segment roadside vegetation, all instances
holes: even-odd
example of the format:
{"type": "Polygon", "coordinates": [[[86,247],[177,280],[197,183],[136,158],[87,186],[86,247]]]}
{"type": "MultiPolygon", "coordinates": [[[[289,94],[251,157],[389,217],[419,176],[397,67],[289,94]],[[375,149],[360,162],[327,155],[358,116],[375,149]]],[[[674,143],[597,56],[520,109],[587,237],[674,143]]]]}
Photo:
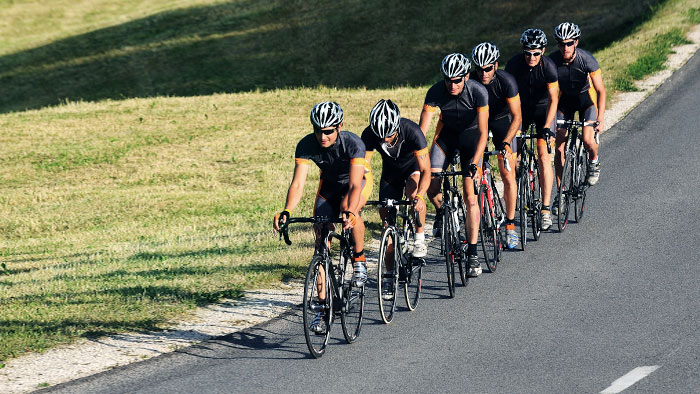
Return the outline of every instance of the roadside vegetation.
{"type": "MultiPolygon", "coordinates": [[[[417,121],[427,87],[439,79],[439,62],[446,53],[469,50],[480,41],[495,40],[502,50],[501,66],[518,50],[520,33],[527,27],[540,27],[550,36],[555,24],[570,19],[583,29],[581,47],[593,50],[601,63],[607,89],[631,90],[634,81],[660,68],[671,46],[684,42],[688,27],[700,22],[700,0],[637,1],[595,0],[584,3],[524,1],[465,1],[457,13],[453,4],[390,1],[379,10],[374,3],[358,0],[329,5],[314,1],[164,1],[55,0],[48,5],[26,0],[0,0],[6,24],[0,25],[0,169],[0,362],[28,351],[40,351],[75,338],[131,330],[152,330],[195,306],[240,296],[244,289],[278,286],[281,282],[301,278],[311,251],[311,232],[301,227],[292,231],[293,247],[288,247],[271,233],[271,218],[283,205],[292,169],[295,143],[309,130],[308,113],[313,104],[324,99],[339,101],[346,113],[345,129],[360,133],[365,126],[369,109],[380,97],[397,100],[403,115],[417,121]]],[[[307,181],[305,198],[295,214],[309,214],[319,175],[315,168],[307,181]]],[[[373,167],[378,171],[382,161],[375,156],[373,167]]]]}

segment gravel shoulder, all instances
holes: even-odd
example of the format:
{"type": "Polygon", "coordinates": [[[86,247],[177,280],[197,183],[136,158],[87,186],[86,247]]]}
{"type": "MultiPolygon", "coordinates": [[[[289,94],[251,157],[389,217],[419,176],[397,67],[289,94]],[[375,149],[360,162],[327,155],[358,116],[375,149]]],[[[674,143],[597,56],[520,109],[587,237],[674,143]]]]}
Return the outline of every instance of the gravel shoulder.
{"type": "MultiPolygon", "coordinates": [[[[48,385],[54,385],[101,372],[119,366],[158,356],[208,339],[233,333],[267,321],[285,312],[299,304],[303,290],[301,282],[285,283],[277,289],[249,291],[244,293],[244,298],[211,305],[195,310],[189,319],[172,323],[168,329],[159,332],[143,333],[129,333],[93,339],[82,339],[70,345],[61,346],[42,353],[32,353],[8,361],[5,367],[0,369],[0,392],[8,394],[27,393],[48,385]]],[[[667,69],[638,82],[639,92],[619,93],[606,112],[606,127],[611,127],[623,118],[691,57],[700,46],[700,24],[692,29],[688,37],[692,44],[676,47],[667,62],[667,69]]],[[[368,250],[376,250],[376,243],[368,245],[368,250]]],[[[372,261],[372,256],[367,260],[372,261]]]]}

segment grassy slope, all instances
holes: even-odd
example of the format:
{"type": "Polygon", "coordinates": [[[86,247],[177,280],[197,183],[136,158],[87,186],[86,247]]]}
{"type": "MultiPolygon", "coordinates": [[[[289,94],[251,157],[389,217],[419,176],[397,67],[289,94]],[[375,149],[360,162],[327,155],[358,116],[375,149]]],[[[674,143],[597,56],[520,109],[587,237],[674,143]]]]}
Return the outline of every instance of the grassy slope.
{"type": "MultiPolygon", "coordinates": [[[[338,100],[346,111],[346,128],[358,132],[364,127],[368,109],[381,97],[396,98],[405,116],[417,120],[426,86],[436,78],[440,58],[447,52],[468,49],[481,40],[496,39],[506,59],[517,50],[517,38],[524,27],[541,26],[549,33],[562,15],[536,1],[506,1],[480,19],[454,12],[454,3],[425,7],[420,3],[391,2],[381,11],[362,1],[344,2],[339,10],[304,2],[205,1],[187,2],[146,1],[114,2],[88,0],[80,2],[55,1],[46,9],[28,1],[0,1],[7,24],[0,27],[0,80],[5,94],[0,98],[0,147],[0,261],[8,267],[0,277],[0,360],[27,350],[43,349],[77,335],[156,328],[159,323],[191,306],[237,295],[241,289],[273,285],[281,280],[299,276],[309,252],[310,233],[301,230],[294,234],[295,247],[285,248],[269,232],[270,216],[282,206],[291,170],[294,144],[308,129],[308,111],[315,101],[338,100]]],[[[608,85],[625,74],[654,37],[678,26],[680,33],[689,25],[686,9],[700,7],[697,0],[676,0],[650,12],[645,2],[597,0],[577,9],[564,1],[567,18],[578,22],[584,30],[583,46],[596,49],[608,85]]],[[[308,213],[318,174],[312,173],[299,214],[308,213]]],[[[466,9],[482,10],[482,2],[473,0],[466,9]]]]}

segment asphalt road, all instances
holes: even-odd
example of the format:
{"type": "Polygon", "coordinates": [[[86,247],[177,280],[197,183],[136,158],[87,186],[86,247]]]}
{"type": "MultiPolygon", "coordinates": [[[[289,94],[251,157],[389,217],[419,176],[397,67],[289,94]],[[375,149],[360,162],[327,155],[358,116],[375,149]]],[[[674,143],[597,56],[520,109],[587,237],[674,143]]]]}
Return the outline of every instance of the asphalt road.
{"type": "Polygon", "coordinates": [[[700,237],[696,222],[700,216],[700,56],[696,55],[632,113],[603,136],[601,181],[589,191],[584,222],[571,224],[564,233],[548,232],[538,242],[529,242],[527,252],[507,252],[496,273],[484,275],[457,289],[457,298],[448,300],[444,280],[444,266],[435,257],[425,272],[423,299],[415,313],[401,309],[389,327],[377,320],[376,293],[372,292],[361,337],[352,345],[345,344],[338,324],[325,356],[317,361],[308,356],[298,312],[290,313],[261,326],[159,357],[44,390],[55,393],[399,392],[545,393],[618,391],[634,382],[625,392],[672,393],[700,392],[700,237]]]}

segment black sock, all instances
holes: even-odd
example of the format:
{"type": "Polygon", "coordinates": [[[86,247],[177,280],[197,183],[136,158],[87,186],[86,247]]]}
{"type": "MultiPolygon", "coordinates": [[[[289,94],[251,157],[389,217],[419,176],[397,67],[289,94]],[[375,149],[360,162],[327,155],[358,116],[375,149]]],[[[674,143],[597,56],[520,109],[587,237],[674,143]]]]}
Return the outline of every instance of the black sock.
{"type": "Polygon", "coordinates": [[[364,250],[363,250],[359,252],[353,252],[353,257],[356,259],[360,257],[364,254],[364,250]]]}
{"type": "Polygon", "coordinates": [[[477,244],[469,244],[468,246],[467,253],[469,256],[473,256],[477,255],[477,244]]]}

